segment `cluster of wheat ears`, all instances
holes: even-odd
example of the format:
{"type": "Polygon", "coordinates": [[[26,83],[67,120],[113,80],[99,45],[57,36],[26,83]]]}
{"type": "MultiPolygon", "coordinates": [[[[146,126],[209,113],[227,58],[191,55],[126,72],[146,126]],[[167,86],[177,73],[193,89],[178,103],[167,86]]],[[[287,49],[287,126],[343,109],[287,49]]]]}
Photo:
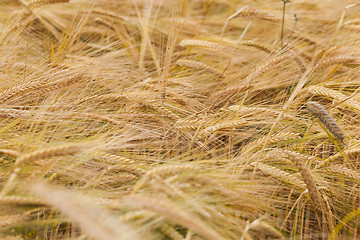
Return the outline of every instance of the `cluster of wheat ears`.
{"type": "Polygon", "coordinates": [[[360,5],[354,0],[291,1],[279,0],[52,0],[1,0],[0,8],[0,239],[173,239],[177,240],[278,239],[360,239],[360,47],[360,5]]]}

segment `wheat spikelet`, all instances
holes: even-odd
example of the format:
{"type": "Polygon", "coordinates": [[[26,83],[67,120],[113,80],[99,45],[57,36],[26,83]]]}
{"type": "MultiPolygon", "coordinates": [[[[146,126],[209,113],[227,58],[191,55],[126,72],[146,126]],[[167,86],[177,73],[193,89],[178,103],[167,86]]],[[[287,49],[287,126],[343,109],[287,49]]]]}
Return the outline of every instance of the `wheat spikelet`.
{"type": "Polygon", "coordinates": [[[36,8],[46,5],[60,3],[67,3],[71,1],[69,0],[33,0],[28,3],[28,7],[31,8],[36,8]]]}
{"type": "Polygon", "coordinates": [[[258,170],[259,169],[266,174],[267,174],[287,184],[291,183],[290,184],[295,186],[301,189],[306,189],[306,186],[304,182],[293,175],[289,173],[277,168],[266,164],[260,163],[253,163],[250,165],[255,166],[257,166],[258,170]]]}
{"type": "Polygon", "coordinates": [[[341,141],[343,142],[345,138],[345,136],[342,130],[337,124],[335,121],[325,109],[323,106],[316,102],[310,101],[306,103],[306,106],[311,113],[317,117],[318,117],[321,122],[328,128],[331,133],[341,141]]]}
{"type": "Polygon", "coordinates": [[[239,42],[240,45],[251,46],[249,47],[254,47],[268,53],[274,52],[273,51],[272,49],[271,46],[268,46],[264,44],[260,43],[250,40],[247,40],[239,42]]]}
{"type": "Polygon", "coordinates": [[[133,192],[135,192],[139,189],[148,181],[151,176],[156,175],[161,176],[174,175],[185,171],[192,170],[197,170],[198,168],[197,166],[190,164],[185,164],[181,165],[176,165],[164,166],[156,167],[146,172],[146,174],[138,181],[134,187],[133,192]]]}
{"type": "Polygon", "coordinates": [[[180,59],[175,63],[181,66],[191,67],[197,69],[205,70],[210,72],[214,74],[215,75],[219,76],[223,76],[222,72],[221,72],[214,68],[201,62],[185,59],[180,59]]]}
{"type": "Polygon", "coordinates": [[[102,153],[101,155],[94,158],[96,160],[100,162],[102,162],[114,165],[124,163],[128,164],[132,164],[136,163],[136,161],[131,159],[126,158],[121,156],[107,153],[102,153]]]}
{"type": "Polygon", "coordinates": [[[41,149],[28,154],[24,154],[20,155],[16,161],[15,166],[15,167],[19,167],[20,166],[37,160],[60,156],[69,155],[75,154],[80,152],[83,150],[84,146],[79,144],[70,144],[68,145],[58,146],[51,148],[45,149],[41,149]]]}
{"type": "Polygon", "coordinates": [[[3,154],[16,157],[19,156],[19,152],[14,150],[8,149],[0,149],[0,153],[3,154]]]}
{"type": "Polygon", "coordinates": [[[45,80],[35,81],[37,82],[31,82],[24,84],[15,86],[0,93],[0,103],[2,103],[11,99],[17,96],[21,96],[27,94],[31,92],[33,98],[33,95],[37,95],[66,86],[67,86],[77,81],[82,78],[80,77],[83,75],[74,73],[69,77],[66,76],[62,79],[53,82],[49,82],[45,80]]]}
{"type": "Polygon", "coordinates": [[[1,197],[0,198],[0,204],[3,205],[46,205],[44,202],[38,199],[30,197],[12,196],[3,196],[1,197]]]}
{"type": "Polygon", "coordinates": [[[0,219],[0,228],[11,226],[15,225],[20,224],[27,221],[30,217],[30,214],[28,213],[24,213],[26,214],[21,214],[11,215],[1,216],[0,219]]]}
{"type": "Polygon", "coordinates": [[[339,92],[325,87],[319,86],[312,86],[308,88],[305,90],[309,92],[312,94],[319,96],[324,96],[328,98],[329,99],[338,101],[348,107],[356,110],[360,110],[360,103],[354,100],[349,99],[349,97],[339,92]]]}
{"type": "Polygon", "coordinates": [[[122,171],[131,173],[139,177],[143,176],[146,172],[146,171],[141,168],[136,167],[128,165],[115,165],[107,168],[108,171],[114,170],[118,171],[122,171]]]}
{"type": "Polygon", "coordinates": [[[204,135],[212,133],[222,129],[230,129],[248,124],[248,121],[244,120],[234,120],[230,121],[227,121],[220,123],[207,127],[203,130],[201,131],[200,135],[204,135]]]}
{"type": "Polygon", "coordinates": [[[248,17],[254,17],[265,20],[273,22],[280,22],[281,20],[280,18],[273,15],[264,11],[248,6],[240,12],[239,16],[248,17]]]}
{"type": "Polygon", "coordinates": [[[332,165],[328,167],[321,169],[321,173],[322,172],[332,173],[344,176],[357,182],[360,183],[360,175],[358,172],[344,166],[337,164],[336,165],[332,165]]]}
{"type": "Polygon", "coordinates": [[[236,86],[230,87],[223,90],[221,90],[215,93],[209,97],[209,101],[211,101],[215,100],[220,97],[225,95],[227,96],[241,92],[247,90],[252,89],[252,86],[249,86],[247,83],[246,85],[236,86]]]}
{"type": "Polygon", "coordinates": [[[200,119],[190,119],[180,120],[175,123],[174,127],[181,130],[185,130],[188,129],[193,130],[197,130],[200,126],[203,128],[213,123],[214,122],[205,120],[198,118],[200,119]]]}
{"type": "Polygon", "coordinates": [[[332,222],[331,217],[331,211],[329,206],[326,200],[319,190],[316,184],[316,182],[311,171],[303,162],[301,158],[291,152],[284,150],[284,151],[289,157],[296,166],[301,174],[306,185],[312,202],[315,210],[319,213],[323,213],[323,214],[327,215],[328,219],[332,222]]]}
{"type": "Polygon", "coordinates": [[[113,208],[123,208],[124,206],[143,209],[154,212],[163,216],[174,222],[192,230],[202,236],[206,239],[213,240],[226,240],[211,228],[205,225],[200,219],[195,216],[191,215],[184,210],[179,208],[178,206],[168,200],[152,198],[143,196],[130,195],[122,198],[122,199],[116,202],[114,201],[110,206],[113,208]]]}
{"type": "Polygon", "coordinates": [[[218,43],[204,40],[188,39],[184,39],[186,40],[182,40],[179,44],[179,46],[185,47],[190,46],[194,46],[201,47],[209,49],[212,49],[216,51],[221,51],[225,50],[225,46],[222,45],[218,43]]]}
{"type": "Polygon", "coordinates": [[[146,172],[146,175],[150,176],[153,175],[165,176],[177,174],[185,171],[192,170],[198,170],[199,168],[199,167],[192,164],[183,164],[181,165],[173,165],[156,167],[146,172]]]}
{"type": "Polygon", "coordinates": [[[179,116],[174,113],[170,110],[165,107],[161,104],[157,102],[153,101],[149,102],[141,101],[139,101],[139,103],[145,106],[155,110],[161,113],[162,115],[163,116],[168,117],[170,119],[178,121],[180,118],[179,116]]]}
{"type": "Polygon", "coordinates": [[[323,60],[319,62],[316,66],[316,70],[320,70],[325,68],[329,66],[340,64],[353,64],[351,63],[357,64],[359,63],[357,58],[355,57],[344,56],[340,57],[334,57],[323,60]]]}
{"type": "Polygon", "coordinates": [[[105,176],[100,179],[100,183],[106,186],[112,185],[113,186],[121,186],[122,183],[125,183],[134,181],[137,177],[133,174],[115,174],[117,175],[105,176]]]}
{"type": "MultiPolygon", "coordinates": [[[[291,132],[286,132],[284,133],[278,133],[271,136],[268,142],[268,144],[272,144],[281,141],[286,141],[295,139],[299,138],[299,135],[295,133],[291,132]]],[[[264,136],[264,137],[258,139],[246,145],[241,149],[241,153],[243,154],[247,153],[246,154],[254,151],[257,149],[261,148],[262,145],[267,137],[268,136],[264,136]]]]}
{"type": "Polygon", "coordinates": [[[96,24],[98,24],[102,25],[106,27],[114,30],[113,24],[106,20],[101,18],[95,18],[94,20],[96,24]]]}
{"type": "Polygon", "coordinates": [[[259,219],[256,220],[250,224],[250,229],[257,231],[257,232],[262,233],[266,235],[271,237],[271,239],[285,239],[282,233],[272,226],[259,219]]]}

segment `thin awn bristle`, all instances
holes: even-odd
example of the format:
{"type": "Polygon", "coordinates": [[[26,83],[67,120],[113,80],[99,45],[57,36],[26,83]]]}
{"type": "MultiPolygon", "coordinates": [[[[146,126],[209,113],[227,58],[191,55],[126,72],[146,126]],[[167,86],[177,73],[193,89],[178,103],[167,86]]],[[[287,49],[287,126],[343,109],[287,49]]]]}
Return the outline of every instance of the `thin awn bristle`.
{"type": "Polygon", "coordinates": [[[314,115],[319,118],[319,119],[329,130],[333,135],[341,141],[343,142],[345,138],[344,134],[342,130],[332,117],[323,106],[318,103],[313,101],[310,101],[306,103],[306,105],[307,109],[314,115]]]}

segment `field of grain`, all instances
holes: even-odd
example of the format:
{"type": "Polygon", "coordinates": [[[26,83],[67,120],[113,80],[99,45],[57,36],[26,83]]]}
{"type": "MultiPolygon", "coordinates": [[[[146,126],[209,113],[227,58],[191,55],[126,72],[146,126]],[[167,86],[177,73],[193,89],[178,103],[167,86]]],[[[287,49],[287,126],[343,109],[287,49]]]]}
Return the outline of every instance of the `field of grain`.
{"type": "Polygon", "coordinates": [[[347,239],[360,239],[360,5],[354,0],[290,0],[0,0],[0,239],[32,239],[165,240],[347,239]]]}

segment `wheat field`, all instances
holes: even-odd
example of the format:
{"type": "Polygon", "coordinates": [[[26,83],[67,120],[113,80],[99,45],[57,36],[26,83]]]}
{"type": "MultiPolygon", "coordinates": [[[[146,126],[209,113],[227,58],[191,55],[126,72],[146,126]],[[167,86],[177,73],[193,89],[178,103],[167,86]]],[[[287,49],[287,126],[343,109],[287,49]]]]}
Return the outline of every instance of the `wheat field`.
{"type": "Polygon", "coordinates": [[[0,0],[0,239],[95,239],[104,240],[121,239],[208,240],[305,239],[360,239],[360,5],[354,0],[290,0],[10,0],[0,0]]]}

